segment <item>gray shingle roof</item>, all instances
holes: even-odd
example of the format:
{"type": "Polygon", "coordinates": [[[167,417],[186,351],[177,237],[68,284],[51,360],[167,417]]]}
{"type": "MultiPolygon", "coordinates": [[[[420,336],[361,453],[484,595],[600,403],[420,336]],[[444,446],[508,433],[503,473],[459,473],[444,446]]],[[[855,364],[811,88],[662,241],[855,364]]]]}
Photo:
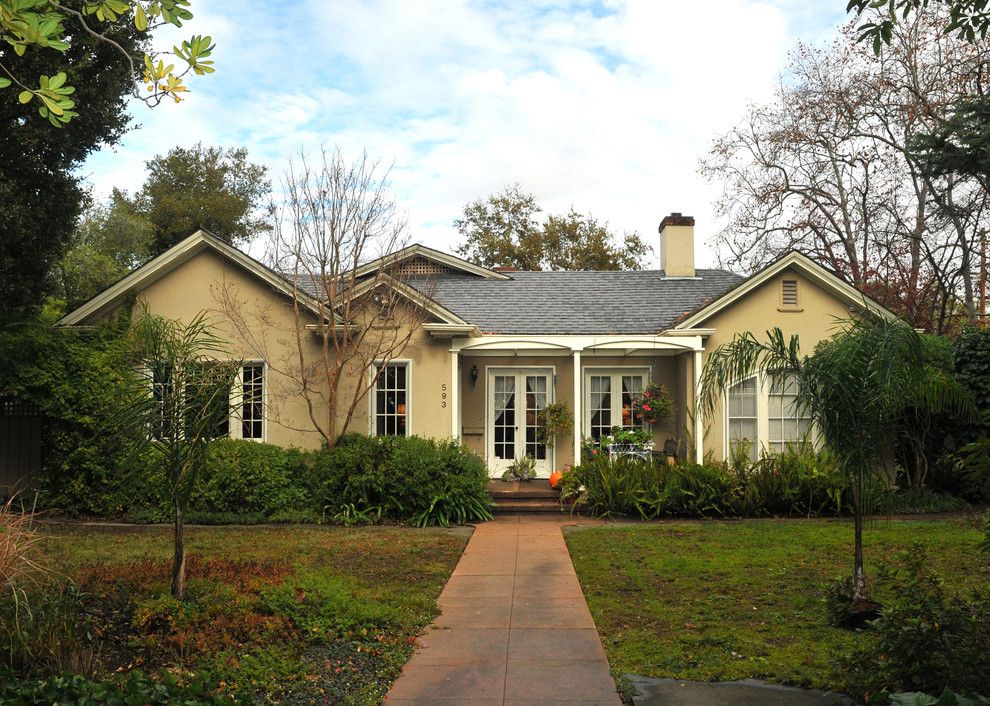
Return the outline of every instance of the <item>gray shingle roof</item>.
{"type": "Polygon", "coordinates": [[[589,335],[658,333],[670,327],[687,312],[692,312],[736,286],[744,278],[723,270],[700,269],[695,278],[666,278],[662,271],[652,270],[630,271],[510,272],[511,280],[494,280],[456,274],[410,279],[408,283],[426,293],[443,306],[486,333],[507,334],[570,334],[589,335]]]}

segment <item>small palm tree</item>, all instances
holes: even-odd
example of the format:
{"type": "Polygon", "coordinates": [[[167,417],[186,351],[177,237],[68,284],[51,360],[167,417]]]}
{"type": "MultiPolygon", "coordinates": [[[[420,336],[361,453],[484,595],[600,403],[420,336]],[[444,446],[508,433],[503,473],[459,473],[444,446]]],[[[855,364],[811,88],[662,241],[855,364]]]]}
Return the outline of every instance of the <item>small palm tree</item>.
{"type": "Polygon", "coordinates": [[[129,340],[132,364],[140,371],[138,384],[144,387],[131,395],[132,403],[120,423],[130,427],[136,442],[133,451],[137,455],[151,450],[156,461],[162,464],[173,516],[174,544],[171,592],[176,599],[182,600],[186,598],[184,524],[194,486],[205,465],[209,441],[226,433],[231,389],[241,362],[225,359],[225,344],[212,331],[203,313],[187,324],[153,315],[145,307],[132,323],[129,340]]]}
{"type": "Polygon", "coordinates": [[[710,418],[724,392],[735,383],[756,373],[777,381],[791,375],[798,388],[796,404],[802,416],[809,417],[850,482],[855,537],[852,592],[853,604],[868,600],[862,541],[864,506],[872,476],[884,473],[885,451],[890,448],[902,410],[908,405],[922,405],[933,413],[951,412],[965,416],[972,413],[972,402],[964,389],[952,380],[931,376],[921,335],[904,322],[865,315],[841,323],[841,332],[819,344],[811,356],[801,356],[798,336],[787,339],[778,327],[767,332],[767,341],[759,341],[748,331],[716,349],[707,358],[701,381],[701,411],[710,418]]]}

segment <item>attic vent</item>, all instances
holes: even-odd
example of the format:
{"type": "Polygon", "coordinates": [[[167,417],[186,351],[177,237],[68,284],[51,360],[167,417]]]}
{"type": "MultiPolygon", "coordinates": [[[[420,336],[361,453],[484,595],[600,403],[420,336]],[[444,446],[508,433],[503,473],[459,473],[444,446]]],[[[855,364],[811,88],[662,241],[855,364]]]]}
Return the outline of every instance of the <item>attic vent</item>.
{"type": "Polygon", "coordinates": [[[396,264],[391,272],[395,276],[401,277],[416,276],[424,276],[443,274],[452,272],[451,268],[423,257],[414,257],[396,264]]]}
{"type": "Polygon", "coordinates": [[[782,289],[781,298],[782,306],[786,308],[798,308],[798,281],[794,279],[784,279],[782,282],[782,289]]]}

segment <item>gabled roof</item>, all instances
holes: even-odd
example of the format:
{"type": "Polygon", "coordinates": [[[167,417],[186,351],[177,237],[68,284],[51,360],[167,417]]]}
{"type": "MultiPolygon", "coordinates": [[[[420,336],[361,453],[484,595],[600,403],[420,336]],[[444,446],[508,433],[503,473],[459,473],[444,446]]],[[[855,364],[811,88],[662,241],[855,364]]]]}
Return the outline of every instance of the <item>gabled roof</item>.
{"type": "Polygon", "coordinates": [[[896,314],[843,280],[840,276],[817,263],[806,255],[797,251],[791,251],[781,256],[751,276],[741,280],[735,287],[697,308],[688,316],[679,322],[674,328],[680,330],[695,328],[736,301],[785,270],[794,269],[848,305],[859,307],[890,319],[899,318],[896,314]]]}
{"type": "Polygon", "coordinates": [[[405,298],[414,304],[421,307],[438,319],[443,324],[457,326],[470,326],[469,322],[465,320],[438,302],[425,289],[418,289],[410,286],[406,283],[384,274],[378,277],[360,283],[354,287],[349,297],[356,299],[381,286],[389,286],[405,298]]]}
{"type": "MultiPolygon", "coordinates": [[[[132,292],[143,289],[205,250],[211,250],[239,265],[276,290],[291,298],[293,294],[292,283],[279,274],[248,255],[203,230],[198,230],[187,238],[135,269],[112,285],[61,318],[57,323],[66,326],[78,325],[89,317],[108,311],[117,306],[132,292]]],[[[296,290],[299,302],[317,316],[325,315],[326,311],[319,301],[304,291],[296,290]]]]}
{"type": "Polygon", "coordinates": [[[439,264],[454,271],[487,279],[502,280],[511,279],[507,275],[475,264],[454,256],[420,244],[413,244],[395,252],[373,260],[357,268],[355,272],[355,277],[360,278],[384,266],[391,266],[412,258],[421,257],[439,264]]]}
{"type": "Polygon", "coordinates": [[[405,283],[429,294],[436,302],[486,333],[527,335],[550,334],[570,335],[657,334],[669,328],[685,310],[693,310],[728,291],[743,279],[737,275],[721,270],[701,269],[694,278],[666,277],[663,271],[651,270],[619,271],[512,271],[509,278],[496,280],[456,274],[408,278],[405,283]]]}

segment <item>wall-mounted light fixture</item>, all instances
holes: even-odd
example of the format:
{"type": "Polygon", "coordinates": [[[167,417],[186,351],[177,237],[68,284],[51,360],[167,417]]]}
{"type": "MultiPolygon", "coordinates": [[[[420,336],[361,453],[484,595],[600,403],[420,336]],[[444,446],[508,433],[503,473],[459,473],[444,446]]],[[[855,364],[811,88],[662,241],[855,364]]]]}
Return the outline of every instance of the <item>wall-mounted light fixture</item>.
{"type": "Polygon", "coordinates": [[[479,376],[479,371],[477,365],[473,365],[471,371],[471,377],[472,387],[476,386],[477,381],[479,376]]]}

